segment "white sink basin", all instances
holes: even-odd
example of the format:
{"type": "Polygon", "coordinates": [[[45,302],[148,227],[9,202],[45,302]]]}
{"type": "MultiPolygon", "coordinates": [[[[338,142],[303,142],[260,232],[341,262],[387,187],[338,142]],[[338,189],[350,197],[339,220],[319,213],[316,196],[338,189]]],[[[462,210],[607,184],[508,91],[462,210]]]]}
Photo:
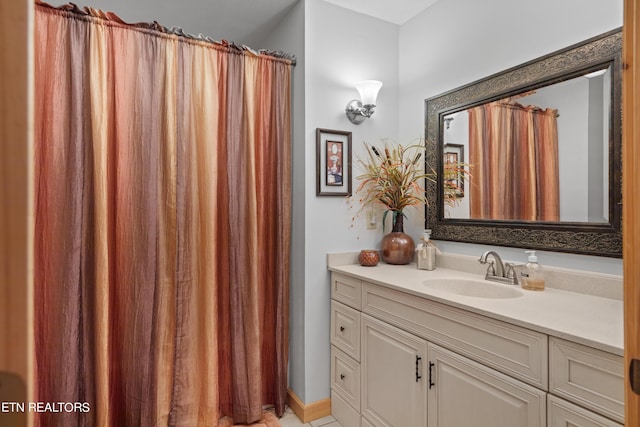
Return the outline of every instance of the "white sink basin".
{"type": "Polygon", "coordinates": [[[491,298],[495,299],[508,298],[514,298],[522,296],[523,292],[516,286],[490,282],[491,281],[460,278],[441,278],[424,281],[424,285],[431,289],[437,290],[459,295],[481,298],[491,298]]]}

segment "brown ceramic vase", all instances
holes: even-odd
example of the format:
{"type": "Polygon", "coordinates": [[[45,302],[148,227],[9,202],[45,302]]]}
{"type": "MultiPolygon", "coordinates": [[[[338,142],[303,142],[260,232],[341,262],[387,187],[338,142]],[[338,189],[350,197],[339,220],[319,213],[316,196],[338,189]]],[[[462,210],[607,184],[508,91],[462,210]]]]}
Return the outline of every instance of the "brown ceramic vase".
{"type": "Polygon", "coordinates": [[[398,213],[394,219],[393,231],[384,236],[381,243],[382,260],[389,264],[402,265],[410,263],[413,259],[415,251],[415,245],[413,239],[407,234],[403,232],[403,218],[402,213],[398,213]]]}

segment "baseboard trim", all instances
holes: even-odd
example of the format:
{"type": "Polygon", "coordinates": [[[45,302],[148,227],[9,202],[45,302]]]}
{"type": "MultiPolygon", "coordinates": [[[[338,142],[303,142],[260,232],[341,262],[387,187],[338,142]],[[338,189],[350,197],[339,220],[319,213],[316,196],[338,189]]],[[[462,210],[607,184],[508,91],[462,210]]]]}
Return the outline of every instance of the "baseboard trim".
{"type": "Polygon", "coordinates": [[[300,420],[304,423],[308,423],[314,420],[322,418],[331,415],[331,399],[328,398],[305,405],[295,393],[290,389],[288,389],[288,405],[300,420]]]}

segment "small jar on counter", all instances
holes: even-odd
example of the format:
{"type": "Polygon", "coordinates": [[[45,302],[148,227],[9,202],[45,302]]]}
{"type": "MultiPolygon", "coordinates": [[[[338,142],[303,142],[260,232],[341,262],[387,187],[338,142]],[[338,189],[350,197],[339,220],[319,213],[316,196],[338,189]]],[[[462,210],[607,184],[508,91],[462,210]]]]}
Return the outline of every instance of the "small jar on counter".
{"type": "Polygon", "coordinates": [[[358,260],[361,266],[376,266],[380,260],[380,256],[378,250],[361,250],[360,255],[359,253],[358,260]]]}

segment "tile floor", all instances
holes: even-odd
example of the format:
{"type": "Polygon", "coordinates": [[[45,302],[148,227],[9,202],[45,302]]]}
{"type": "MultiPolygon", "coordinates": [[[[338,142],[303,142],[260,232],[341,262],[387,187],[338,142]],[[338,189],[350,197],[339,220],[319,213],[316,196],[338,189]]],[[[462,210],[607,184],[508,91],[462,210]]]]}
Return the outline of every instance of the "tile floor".
{"type": "Polygon", "coordinates": [[[309,423],[303,424],[297,417],[290,408],[288,408],[282,418],[279,420],[282,427],[342,427],[332,416],[328,416],[323,418],[312,421],[309,423]]]}

